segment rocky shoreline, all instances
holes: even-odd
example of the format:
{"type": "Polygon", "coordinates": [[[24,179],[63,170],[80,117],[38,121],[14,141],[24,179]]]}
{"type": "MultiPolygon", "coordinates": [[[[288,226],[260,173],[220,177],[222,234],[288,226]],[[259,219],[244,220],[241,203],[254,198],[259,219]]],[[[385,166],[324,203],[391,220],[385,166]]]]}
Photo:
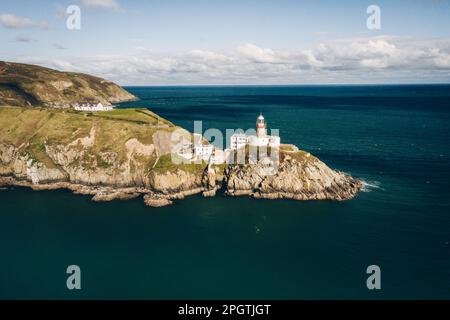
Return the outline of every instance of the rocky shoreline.
{"type": "MultiPolygon", "coordinates": [[[[289,156],[284,156],[275,174],[266,174],[267,165],[258,164],[250,165],[227,165],[222,173],[209,164],[200,176],[179,169],[174,172],[157,173],[151,172],[148,179],[142,178],[141,181],[149,181],[148,185],[125,186],[115,185],[97,185],[77,183],[69,181],[60,181],[48,182],[48,176],[45,183],[36,182],[32,177],[20,178],[14,175],[0,176],[0,186],[5,187],[15,186],[28,187],[36,191],[45,190],[68,189],[75,194],[92,196],[92,201],[99,202],[134,199],[143,196],[144,203],[151,207],[161,207],[173,204],[176,201],[195,194],[201,194],[205,197],[214,197],[219,189],[223,189],[226,196],[247,196],[260,199],[323,200],[333,200],[338,201],[349,200],[356,196],[363,186],[362,182],[346,174],[332,170],[322,162],[316,158],[306,154],[302,161],[295,160],[289,156]]],[[[33,172],[29,167],[26,172],[33,172]]]]}
{"type": "Polygon", "coordinates": [[[255,165],[235,166],[231,166],[227,168],[226,177],[226,194],[230,196],[249,196],[260,199],[281,199],[304,200],[334,200],[338,201],[347,200],[354,198],[363,186],[362,182],[346,174],[331,169],[318,159],[307,153],[303,161],[299,161],[286,155],[279,165],[277,172],[271,175],[265,175],[264,165],[259,164],[255,165]]]}
{"type": "Polygon", "coordinates": [[[35,191],[47,191],[63,189],[69,190],[78,195],[83,195],[92,196],[91,200],[94,202],[108,202],[118,200],[129,200],[144,196],[144,203],[151,207],[160,207],[172,204],[176,200],[181,200],[188,196],[202,193],[206,197],[212,197],[211,192],[216,190],[209,190],[202,187],[176,192],[162,193],[164,192],[156,192],[146,188],[132,187],[125,188],[106,186],[89,186],[67,182],[59,182],[40,184],[36,185],[29,181],[17,179],[13,177],[0,177],[0,190],[6,190],[11,187],[24,187],[29,188],[35,191]]]}

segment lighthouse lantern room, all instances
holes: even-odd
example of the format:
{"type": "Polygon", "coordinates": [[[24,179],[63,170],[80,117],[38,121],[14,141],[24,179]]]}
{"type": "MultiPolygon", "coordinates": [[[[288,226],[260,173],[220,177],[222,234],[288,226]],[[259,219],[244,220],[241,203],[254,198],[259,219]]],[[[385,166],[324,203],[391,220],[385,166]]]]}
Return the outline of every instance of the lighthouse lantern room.
{"type": "Polygon", "coordinates": [[[257,119],[256,124],[257,133],[257,137],[263,137],[267,136],[267,126],[265,120],[265,119],[262,114],[260,114],[257,119]]]}
{"type": "Polygon", "coordinates": [[[276,148],[280,146],[280,137],[275,135],[271,136],[267,135],[267,124],[262,114],[257,117],[256,124],[256,135],[249,135],[238,133],[233,134],[230,139],[231,150],[235,150],[240,149],[246,146],[246,145],[262,147],[267,147],[276,148]]]}

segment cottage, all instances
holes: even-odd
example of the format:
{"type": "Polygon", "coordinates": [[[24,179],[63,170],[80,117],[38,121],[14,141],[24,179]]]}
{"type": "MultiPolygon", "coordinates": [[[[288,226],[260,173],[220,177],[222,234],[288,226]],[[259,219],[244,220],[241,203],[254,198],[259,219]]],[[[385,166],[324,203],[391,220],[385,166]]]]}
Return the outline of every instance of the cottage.
{"type": "Polygon", "coordinates": [[[87,103],[83,104],[76,104],[73,106],[75,110],[80,111],[94,112],[103,111],[109,111],[113,110],[113,106],[105,106],[101,103],[96,104],[90,103],[87,103]]]}

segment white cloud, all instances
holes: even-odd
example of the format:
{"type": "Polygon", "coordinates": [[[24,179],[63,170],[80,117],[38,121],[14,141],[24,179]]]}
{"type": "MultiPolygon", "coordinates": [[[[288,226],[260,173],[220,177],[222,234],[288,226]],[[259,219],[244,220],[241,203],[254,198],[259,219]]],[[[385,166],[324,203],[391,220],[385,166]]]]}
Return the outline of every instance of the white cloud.
{"type": "Polygon", "coordinates": [[[62,70],[84,72],[104,77],[122,84],[276,84],[299,83],[359,83],[402,82],[450,82],[450,39],[418,39],[384,36],[375,37],[337,40],[323,43],[309,50],[295,51],[283,51],[267,48],[261,48],[254,44],[247,43],[228,53],[216,52],[198,49],[176,54],[163,54],[142,48],[134,54],[125,56],[96,56],[81,58],[73,57],[55,61],[22,57],[23,62],[42,64],[62,70]]]}
{"type": "Polygon", "coordinates": [[[255,62],[264,63],[273,63],[281,61],[278,53],[277,55],[272,49],[266,48],[261,48],[251,43],[247,43],[237,48],[238,52],[244,57],[251,61],[255,62]]]}
{"type": "Polygon", "coordinates": [[[120,9],[120,5],[115,1],[117,0],[81,0],[82,4],[86,7],[91,8],[106,8],[110,9],[119,10],[120,9]]]}
{"type": "Polygon", "coordinates": [[[37,22],[25,17],[21,17],[11,14],[4,14],[0,15],[0,22],[5,28],[14,29],[34,28],[47,29],[49,28],[48,22],[45,21],[37,22]]]}
{"type": "Polygon", "coordinates": [[[317,49],[314,53],[315,57],[323,63],[322,67],[326,68],[330,68],[362,70],[430,70],[446,68],[445,62],[447,57],[450,52],[450,40],[428,39],[418,39],[395,37],[382,36],[366,39],[352,39],[336,41],[319,45],[317,49]]]}

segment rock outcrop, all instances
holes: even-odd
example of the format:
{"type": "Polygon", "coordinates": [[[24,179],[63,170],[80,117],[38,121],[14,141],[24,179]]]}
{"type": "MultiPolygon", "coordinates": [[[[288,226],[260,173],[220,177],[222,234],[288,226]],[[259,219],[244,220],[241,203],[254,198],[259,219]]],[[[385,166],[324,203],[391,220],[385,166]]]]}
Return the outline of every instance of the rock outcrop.
{"type": "Polygon", "coordinates": [[[295,158],[289,155],[283,155],[276,169],[275,170],[272,163],[266,164],[262,163],[242,165],[232,165],[227,168],[225,174],[226,194],[233,196],[248,195],[256,198],[271,199],[319,200],[347,200],[353,198],[362,187],[362,183],[346,174],[332,170],[321,161],[307,153],[299,151],[294,153],[295,158]]]}
{"type": "Polygon", "coordinates": [[[180,200],[188,196],[203,192],[201,184],[202,175],[192,173],[179,169],[174,172],[167,171],[160,173],[154,171],[150,173],[150,187],[151,191],[146,194],[144,198],[144,201],[146,205],[154,207],[160,207],[172,204],[174,200],[180,200]]]}

